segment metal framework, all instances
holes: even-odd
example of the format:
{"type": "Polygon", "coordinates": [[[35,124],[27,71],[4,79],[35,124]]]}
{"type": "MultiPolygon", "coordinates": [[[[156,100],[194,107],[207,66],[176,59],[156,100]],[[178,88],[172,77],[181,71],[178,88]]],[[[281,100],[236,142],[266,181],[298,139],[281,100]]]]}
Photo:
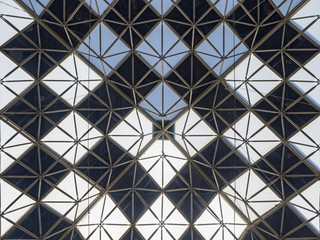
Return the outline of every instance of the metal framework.
{"type": "Polygon", "coordinates": [[[14,0],[1,0],[0,6],[0,239],[181,239],[258,240],[281,239],[320,239],[320,129],[320,86],[320,2],[315,0],[14,0]]]}

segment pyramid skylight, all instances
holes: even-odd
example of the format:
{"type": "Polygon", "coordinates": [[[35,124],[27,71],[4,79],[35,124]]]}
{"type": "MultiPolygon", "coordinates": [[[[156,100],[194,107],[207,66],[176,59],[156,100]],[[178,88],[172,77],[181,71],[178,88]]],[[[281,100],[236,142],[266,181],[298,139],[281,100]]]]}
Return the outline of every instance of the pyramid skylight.
{"type": "Polygon", "coordinates": [[[230,144],[234,146],[245,158],[251,164],[258,160],[272,149],[277,146],[280,142],[279,138],[252,113],[248,113],[241,118],[238,122],[227,131],[224,135],[230,144]]]}
{"type": "Polygon", "coordinates": [[[71,55],[62,62],[60,66],[55,68],[50,74],[46,76],[43,80],[49,87],[71,105],[76,105],[91,91],[102,81],[101,77],[84,63],[77,55],[71,55]]]}
{"type": "Polygon", "coordinates": [[[243,219],[240,216],[228,203],[221,195],[216,195],[207,208],[195,222],[195,226],[205,239],[211,239],[209,238],[218,239],[239,239],[241,235],[245,229],[247,225],[243,219]]]}
{"type": "Polygon", "coordinates": [[[233,70],[228,74],[225,78],[229,86],[237,92],[248,104],[253,105],[266,95],[281,82],[281,78],[274,73],[269,67],[263,65],[263,64],[255,55],[250,55],[245,59],[233,70]]]}
{"type": "Polygon", "coordinates": [[[87,239],[97,240],[104,239],[120,239],[122,235],[126,232],[130,225],[130,224],[124,215],[115,204],[111,198],[106,194],[105,197],[99,200],[99,201],[88,214],[86,214],[82,220],[78,223],[77,227],[80,231],[83,237],[87,239]]]}
{"type": "Polygon", "coordinates": [[[221,23],[196,49],[196,51],[206,64],[218,75],[222,74],[236,61],[247,51],[246,47],[234,33],[226,23],[221,23]]]}
{"type": "Polygon", "coordinates": [[[142,57],[162,76],[166,76],[171,70],[174,67],[180,62],[187,53],[189,51],[187,47],[174,33],[166,23],[161,21],[157,26],[146,38],[138,47],[137,50],[142,57]]]}
{"type": "Polygon", "coordinates": [[[128,54],[129,48],[103,23],[99,23],[93,30],[85,40],[83,44],[77,50],[94,65],[98,69],[104,74],[107,75],[111,72],[112,69],[116,67],[123,58],[128,54]]]}
{"type": "Polygon", "coordinates": [[[319,170],[320,170],[320,164],[319,160],[320,150],[319,152],[320,137],[316,130],[314,129],[317,129],[320,123],[320,116],[313,121],[302,129],[302,130],[298,132],[293,136],[289,140],[290,143],[306,158],[319,170]]]}
{"type": "Polygon", "coordinates": [[[226,193],[230,200],[234,202],[235,204],[248,219],[248,220],[252,222],[272,208],[280,202],[280,198],[262,181],[254,171],[247,171],[237,179],[229,184],[231,186],[226,187],[223,192],[226,193]]]}
{"type": "Polygon", "coordinates": [[[179,239],[188,227],[188,223],[186,220],[165,195],[161,194],[158,198],[137,222],[137,228],[141,233],[145,239],[179,239]]]}
{"type": "Polygon", "coordinates": [[[148,119],[141,113],[137,110],[133,110],[113,131],[109,134],[111,138],[115,140],[119,144],[127,151],[134,156],[152,139],[152,124],[149,119],[148,119]]]}
{"type": "Polygon", "coordinates": [[[320,0],[88,0],[6,0],[0,3],[0,239],[94,240],[117,239],[256,240],[293,240],[320,239],[319,216],[319,144],[320,108],[319,85],[320,37],[319,33],[320,0]]]}

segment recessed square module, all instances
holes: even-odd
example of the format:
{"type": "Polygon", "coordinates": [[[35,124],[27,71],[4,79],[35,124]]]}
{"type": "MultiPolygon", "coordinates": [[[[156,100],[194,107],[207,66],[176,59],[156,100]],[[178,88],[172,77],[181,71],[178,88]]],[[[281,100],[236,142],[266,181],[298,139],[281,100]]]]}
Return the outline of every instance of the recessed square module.
{"type": "Polygon", "coordinates": [[[320,137],[320,0],[1,0],[0,5],[0,239],[93,240],[134,240],[138,239],[163,240],[175,239],[190,240],[320,240],[319,213],[320,137]]]}

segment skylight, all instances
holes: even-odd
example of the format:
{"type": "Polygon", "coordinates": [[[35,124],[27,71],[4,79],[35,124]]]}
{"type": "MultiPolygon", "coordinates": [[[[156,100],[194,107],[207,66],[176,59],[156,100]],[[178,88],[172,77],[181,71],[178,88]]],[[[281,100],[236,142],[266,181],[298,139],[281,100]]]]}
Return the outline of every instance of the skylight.
{"type": "Polygon", "coordinates": [[[86,209],[87,205],[91,203],[97,196],[99,192],[98,190],[86,181],[74,173],[69,173],[56,187],[53,191],[48,194],[43,200],[43,202],[61,214],[65,216],[72,221],[82,214],[86,209]]]}
{"type": "Polygon", "coordinates": [[[138,230],[140,231],[145,239],[179,239],[184,232],[188,228],[188,223],[186,220],[165,195],[160,195],[156,201],[151,205],[150,209],[146,211],[144,215],[138,220],[137,225],[138,230]]]}
{"type": "Polygon", "coordinates": [[[318,64],[320,60],[320,54],[319,54],[315,57],[302,68],[297,72],[289,79],[302,93],[306,94],[313,103],[319,106],[320,106],[320,97],[318,93],[320,88],[319,89],[320,70],[318,66],[318,64]]]}
{"type": "Polygon", "coordinates": [[[48,146],[56,151],[59,155],[64,157],[68,161],[75,164],[101,137],[101,133],[94,128],[81,117],[76,113],[70,113],[67,118],[66,118],[61,122],[46,136],[41,140],[48,146]]]}
{"type": "Polygon", "coordinates": [[[318,127],[320,123],[320,117],[318,117],[291,138],[289,140],[290,143],[306,158],[319,170],[320,170],[319,154],[320,154],[319,148],[320,138],[319,134],[314,130],[318,128],[318,127]]]}
{"type": "Polygon", "coordinates": [[[145,100],[140,103],[140,106],[145,109],[148,114],[155,120],[167,120],[165,121],[171,120],[181,112],[187,105],[165,82],[161,82],[147,97],[145,100]]]}
{"type": "Polygon", "coordinates": [[[186,162],[184,155],[169,141],[157,140],[143,153],[139,159],[139,161],[141,164],[161,187],[164,188],[182,167],[186,162]]]}
{"type": "Polygon", "coordinates": [[[83,236],[87,239],[97,240],[102,239],[119,239],[126,232],[130,225],[130,224],[124,215],[115,204],[111,198],[107,194],[105,197],[99,200],[99,201],[89,213],[81,220],[77,226],[83,236]]]}
{"type": "Polygon", "coordinates": [[[269,67],[263,65],[263,64],[255,55],[250,55],[245,59],[230,72],[225,78],[229,86],[237,92],[248,104],[253,105],[257,102],[264,96],[268,94],[272,89],[278,85],[281,80],[269,67]]]}
{"type": "Polygon", "coordinates": [[[112,138],[121,145],[124,149],[128,151],[134,156],[152,139],[152,123],[142,114],[137,110],[133,110],[110,134],[111,138],[112,138]]]}
{"type": "Polygon", "coordinates": [[[229,143],[233,145],[245,158],[251,164],[258,160],[273,148],[278,145],[280,141],[274,133],[266,126],[253,114],[248,113],[243,117],[232,127],[224,134],[229,143]]]}
{"type": "Polygon", "coordinates": [[[59,95],[66,101],[71,105],[75,105],[79,103],[84,97],[102,81],[101,77],[86,65],[77,55],[71,55],[62,62],[60,66],[54,69],[51,73],[46,76],[43,80],[49,87],[59,95]]]}
{"type": "Polygon", "coordinates": [[[213,68],[213,71],[218,75],[222,74],[237,60],[241,57],[243,53],[247,51],[247,49],[226,23],[222,23],[196,48],[197,52],[210,68],[213,68]]]}
{"type": "Polygon", "coordinates": [[[234,181],[230,183],[230,186],[226,187],[224,191],[230,199],[230,200],[235,202],[236,205],[248,219],[248,220],[252,222],[272,208],[280,202],[280,199],[254,172],[249,170],[242,175],[234,181]]]}
{"type": "Polygon", "coordinates": [[[176,136],[175,136],[178,143],[188,152],[190,156],[193,156],[196,152],[200,150],[216,137],[216,133],[201,119],[199,117],[192,109],[182,115],[177,121],[175,130],[176,136]]]}
{"type": "Polygon", "coordinates": [[[112,71],[127,54],[130,49],[103,23],[99,23],[95,28],[85,40],[83,44],[77,50],[86,58],[97,68],[104,74],[107,75],[112,71]]]}
{"type": "Polygon", "coordinates": [[[319,17],[320,7],[319,3],[315,0],[311,0],[301,8],[298,12],[293,15],[291,19],[294,24],[300,29],[305,31],[307,35],[319,44],[320,42],[320,34],[318,30],[320,28],[320,24],[319,17]]]}
{"type": "Polygon", "coordinates": [[[320,1],[313,0],[5,0],[0,3],[0,239],[95,240],[118,239],[245,240],[311,240],[320,239],[319,215],[320,99],[319,89],[320,77],[320,1]]]}
{"type": "Polygon", "coordinates": [[[34,79],[29,75],[22,69],[19,67],[7,57],[4,54],[0,53],[0,65],[2,66],[6,66],[5,68],[1,68],[0,71],[0,77],[1,81],[0,86],[0,91],[1,95],[0,98],[1,100],[0,105],[0,109],[4,108],[4,107],[14,99],[24,90],[33,83],[34,79]]]}
{"type": "MultiPolygon", "coordinates": [[[[0,27],[5,34],[1,34],[0,38],[0,42],[1,46],[4,43],[23,29],[32,22],[34,21],[28,13],[21,8],[18,4],[13,1],[9,3],[11,4],[6,4],[6,2],[2,2],[0,3],[1,9],[1,14],[0,27]]],[[[2,56],[1,59],[2,61],[2,56]]]]}
{"type": "Polygon", "coordinates": [[[305,190],[299,195],[294,198],[290,202],[295,210],[312,225],[312,227],[316,229],[316,231],[320,232],[319,203],[320,205],[320,191],[319,193],[320,185],[320,181],[317,181],[312,185],[305,190]]]}
{"type": "Polygon", "coordinates": [[[186,46],[174,33],[167,24],[161,21],[158,25],[146,38],[138,47],[137,50],[146,61],[162,76],[166,76],[171,70],[171,68],[175,67],[180,60],[187,54],[188,50],[186,46]]]}
{"type": "Polygon", "coordinates": [[[208,206],[208,207],[197,220],[195,223],[195,225],[198,230],[205,239],[211,239],[209,238],[218,239],[238,239],[241,235],[245,229],[247,225],[237,212],[233,209],[221,195],[216,195],[215,197],[208,206]]]}

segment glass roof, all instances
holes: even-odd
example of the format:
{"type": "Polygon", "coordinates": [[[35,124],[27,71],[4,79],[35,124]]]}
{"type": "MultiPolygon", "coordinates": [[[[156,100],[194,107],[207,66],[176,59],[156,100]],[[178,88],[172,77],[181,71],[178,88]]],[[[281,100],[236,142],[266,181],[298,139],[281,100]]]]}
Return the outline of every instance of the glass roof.
{"type": "Polygon", "coordinates": [[[320,239],[320,67],[320,1],[315,0],[1,0],[0,8],[0,239],[92,240],[142,239],[165,240],[172,239],[255,240],[313,240],[320,239]]]}

